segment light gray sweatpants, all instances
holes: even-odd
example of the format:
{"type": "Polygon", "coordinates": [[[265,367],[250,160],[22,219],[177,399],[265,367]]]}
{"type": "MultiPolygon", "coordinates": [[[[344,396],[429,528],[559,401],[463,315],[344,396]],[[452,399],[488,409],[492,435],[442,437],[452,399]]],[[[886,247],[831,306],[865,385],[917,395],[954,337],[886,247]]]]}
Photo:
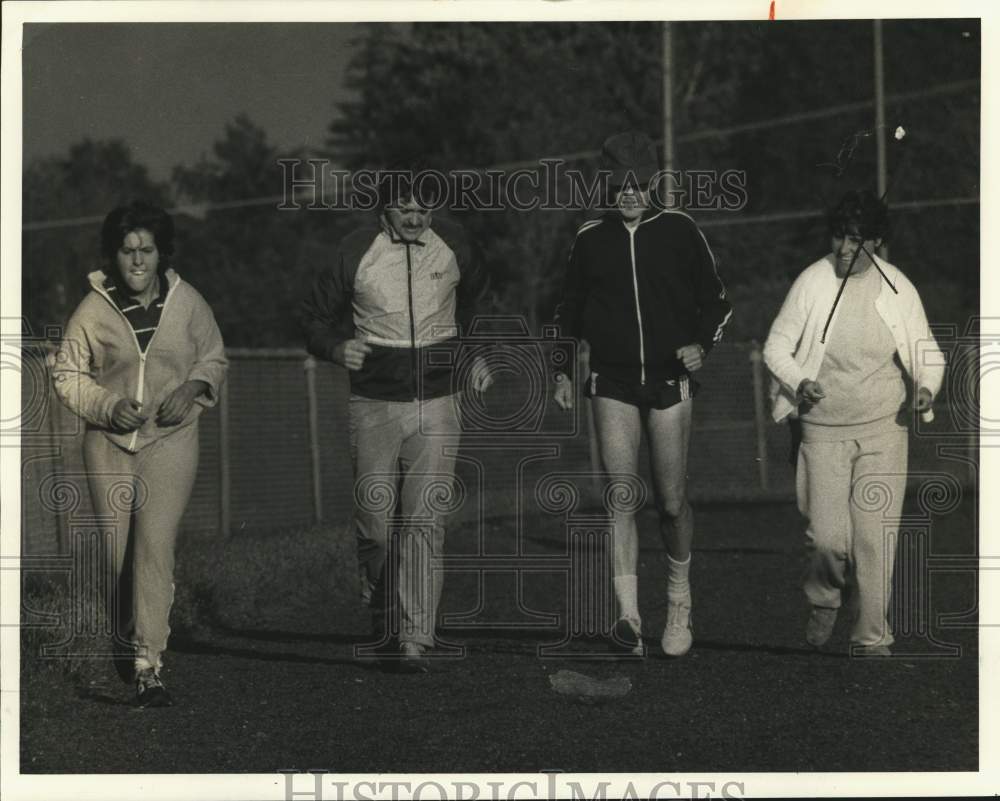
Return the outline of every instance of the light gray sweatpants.
{"type": "Polygon", "coordinates": [[[119,634],[133,641],[136,649],[136,670],[148,667],[160,668],[169,633],[169,615],[174,595],[173,582],[175,547],[180,522],[192,490],[198,463],[198,424],[193,422],[133,453],[118,447],[95,429],[85,434],[83,449],[94,512],[111,523],[114,533],[107,569],[119,588],[131,586],[134,621],[119,621],[119,634]],[[134,517],[132,582],[123,581],[124,562],[130,527],[134,517]]]}
{"type": "Polygon", "coordinates": [[[905,429],[854,440],[827,442],[802,442],[797,461],[797,494],[799,510],[808,518],[807,537],[807,561],[803,586],[809,602],[815,606],[839,609],[849,569],[853,568],[858,596],[858,615],[851,634],[851,643],[862,645],[891,645],[893,638],[887,618],[898,528],[905,494],[907,473],[908,433],[905,429]]]}
{"type": "Polygon", "coordinates": [[[394,594],[394,582],[398,580],[399,640],[432,647],[443,576],[439,561],[443,548],[445,519],[454,500],[455,449],[460,442],[459,395],[420,401],[394,402],[351,396],[349,407],[350,442],[355,475],[355,503],[354,524],[363,582],[367,581],[375,610],[396,599],[379,597],[388,585],[388,594],[394,594]],[[386,576],[391,520],[399,537],[398,576],[386,576]]]}

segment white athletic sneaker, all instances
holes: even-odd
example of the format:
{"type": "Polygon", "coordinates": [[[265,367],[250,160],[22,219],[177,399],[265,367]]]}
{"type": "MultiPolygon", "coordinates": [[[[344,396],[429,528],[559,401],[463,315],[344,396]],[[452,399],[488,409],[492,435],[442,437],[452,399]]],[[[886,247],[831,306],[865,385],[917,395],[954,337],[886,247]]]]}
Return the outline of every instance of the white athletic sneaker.
{"type": "Polygon", "coordinates": [[[407,673],[427,673],[429,666],[424,647],[416,642],[403,642],[401,648],[401,660],[399,666],[400,671],[407,673]]]}
{"type": "Polygon", "coordinates": [[[693,641],[693,636],[691,620],[691,602],[689,598],[682,600],[668,600],[667,615],[667,620],[661,641],[662,650],[668,657],[679,657],[685,655],[691,648],[693,641]]]}

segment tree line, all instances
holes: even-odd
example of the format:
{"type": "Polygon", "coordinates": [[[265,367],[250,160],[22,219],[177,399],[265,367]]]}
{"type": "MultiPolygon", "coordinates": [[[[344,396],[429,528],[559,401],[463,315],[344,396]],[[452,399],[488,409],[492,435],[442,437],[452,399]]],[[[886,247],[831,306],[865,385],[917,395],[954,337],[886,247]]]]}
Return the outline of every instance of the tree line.
{"type": "MultiPolygon", "coordinates": [[[[265,205],[196,212],[199,206],[281,194],[285,176],[278,159],[319,157],[347,170],[373,168],[412,159],[446,169],[490,167],[563,154],[589,154],[569,164],[590,173],[598,166],[591,154],[608,134],[632,128],[662,137],[662,27],[659,23],[450,23],[374,24],[364,27],[344,78],[352,95],[338,110],[321,153],[277,148],[247,114],[228,123],[206,158],[174,168],[169,181],[154,181],[122,141],[79,141],[65,155],[35,160],[24,168],[24,222],[98,215],[135,196],[196,211],[178,216],[177,267],[211,301],[228,344],[243,346],[299,346],[296,310],[316,271],[324,267],[337,240],[365,218],[364,214],[315,210],[284,211],[265,205]]],[[[769,220],[786,212],[823,209],[844,190],[875,185],[875,141],[873,136],[871,22],[674,23],[673,103],[677,169],[738,170],[746,175],[747,204],[742,211],[699,214],[736,308],[730,336],[738,340],[762,339],[792,276],[826,251],[825,223],[820,216],[769,220]]],[[[979,196],[979,87],[935,94],[927,89],[979,78],[979,23],[965,20],[900,20],[884,23],[889,124],[908,133],[888,146],[892,201],[903,202],[979,196]]],[[[568,247],[587,210],[529,211],[455,212],[473,232],[493,278],[494,306],[501,313],[523,314],[534,329],[550,315],[559,294],[568,247]]],[[[947,205],[897,210],[889,258],[914,278],[933,321],[961,324],[978,310],[978,205],[947,205]]],[[[27,230],[22,235],[23,310],[34,332],[64,322],[85,290],[84,275],[99,264],[97,225],[27,230]]]]}

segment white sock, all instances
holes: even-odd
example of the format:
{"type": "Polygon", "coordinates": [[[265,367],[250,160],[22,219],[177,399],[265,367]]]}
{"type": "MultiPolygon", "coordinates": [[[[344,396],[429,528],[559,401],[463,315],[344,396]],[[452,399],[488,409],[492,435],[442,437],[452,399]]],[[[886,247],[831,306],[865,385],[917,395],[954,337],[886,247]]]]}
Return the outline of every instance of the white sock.
{"type": "Polygon", "coordinates": [[[619,604],[620,616],[639,623],[640,619],[638,607],[637,588],[637,578],[636,574],[615,576],[613,580],[615,593],[619,604]]]}
{"type": "Polygon", "coordinates": [[[669,600],[690,602],[690,594],[689,571],[691,563],[691,555],[683,562],[674,560],[668,553],[668,581],[667,594],[669,600]]]}

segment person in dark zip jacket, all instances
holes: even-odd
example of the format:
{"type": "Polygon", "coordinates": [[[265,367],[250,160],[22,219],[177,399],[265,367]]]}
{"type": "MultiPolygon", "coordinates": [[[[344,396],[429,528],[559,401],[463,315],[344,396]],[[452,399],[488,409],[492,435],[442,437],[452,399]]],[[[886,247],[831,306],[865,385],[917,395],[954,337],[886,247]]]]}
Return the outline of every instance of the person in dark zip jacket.
{"type": "MultiPolygon", "coordinates": [[[[658,175],[657,153],[649,137],[631,131],[610,137],[602,148],[603,168],[609,171],[614,204],[610,212],[581,226],[571,250],[564,292],[555,317],[561,336],[586,341],[589,346],[589,374],[583,389],[592,402],[603,467],[609,473],[636,474],[641,433],[644,428],[648,438],[655,495],[669,566],[667,586],[668,620],[660,643],[665,653],[676,657],[688,652],[692,642],[689,574],[693,519],[686,493],[686,471],[692,404],[698,386],[692,376],[721,337],[732,313],[708,243],[689,215],[650,207],[649,183],[658,175]]],[[[615,628],[615,640],[635,654],[644,653],[637,595],[638,542],[633,512],[615,510],[614,583],[620,616],[615,628]]],[[[574,365],[565,347],[556,352],[555,401],[563,409],[570,408],[576,395],[574,365]]]]}
{"type": "Polygon", "coordinates": [[[118,587],[115,629],[116,653],[120,675],[136,681],[136,701],[143,706],[167,706],[173,702],[159,675],[169,633],[168,620],[174,594],[174,552],[180,522],[193,488],[198,462],[198,419],[203,410],[215,405],[228,368],[223,341],[211,309],[199,293],[168,266],[173,250],[173,222],[165,210],[139,201],[113,210],[104,221],[101,238],[106,265],[88,276],[91,289],[70,318],[62,341],[51,362],[53,385],[59,400],[87,423],[82,447],[94,512],[103,519],[114,521],[107,571],[118,587]],[[131,526],[134,564],[124,565],[131,526]]]}
{"type": "Polygon", "coordinates": [[[381,214],[376,224],[351,233],[342,240],[328,267],[319,274],[302,310],[309,353],[347,368],[350,378],[349,431],[356,486],[354,521],[363,600],[371,606],[373,631],[383,651],[392,644],[397,603],[401,667],[409,673],[427,670],[427,652],[434,644],[435,623],[443,575],[436,561],[442,553],[446,510],[433,500],[435,493],[452,494],[456,451],[460,431],[459,410],[464,380],[472,391],[485,391],[492,381],[483,359],[476,359],[470,371],[463,366],[462,336],[468,334],[476,314],[484,311],[489,283],[467,235],[460,225],[433,218],[427,198],[418,198],[411,172],[403,181],[380,180],[381,214]],[[388,519],[396,510],[406,522],[399,533],[398,576],[386,574],[390,548],[388,519]]]}

